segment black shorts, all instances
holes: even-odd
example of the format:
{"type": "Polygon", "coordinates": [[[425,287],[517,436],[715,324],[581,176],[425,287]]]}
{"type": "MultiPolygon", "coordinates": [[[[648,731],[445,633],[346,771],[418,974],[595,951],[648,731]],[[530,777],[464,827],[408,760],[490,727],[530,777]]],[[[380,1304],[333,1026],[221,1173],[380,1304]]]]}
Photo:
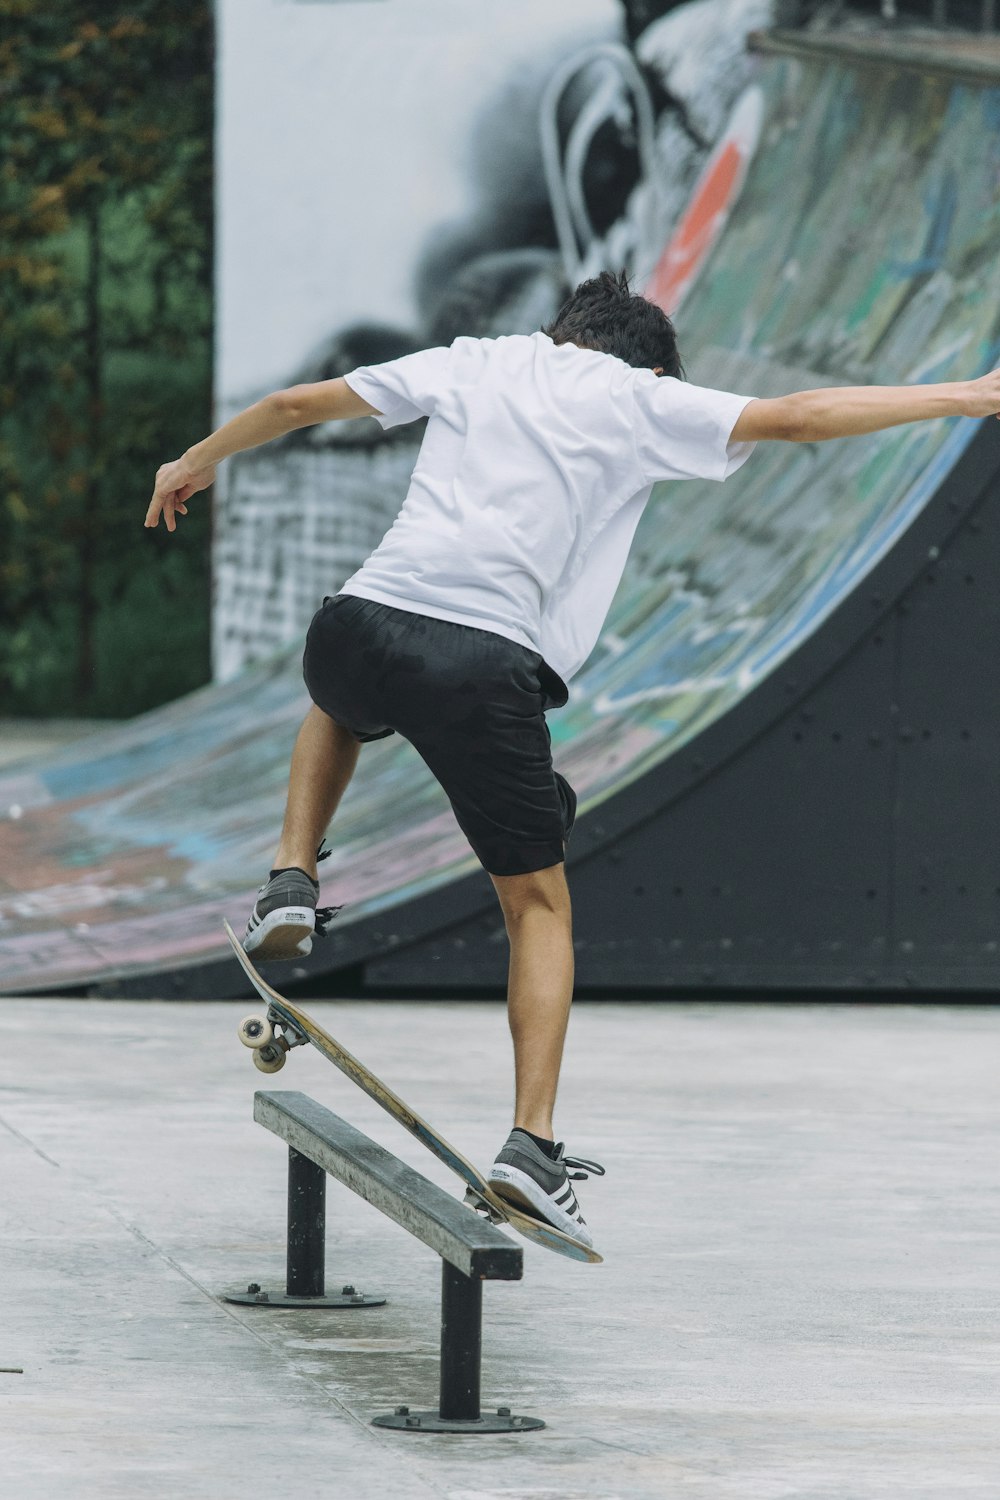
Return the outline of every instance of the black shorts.
{"type": "Polygon", "coordinates": [[[347,594],[326,599],[309,627],[303,663],[304,677],[313,702],[362,743],[398,732],[412,744],[447,793],[458,822],[486,871],[497,876],[529,873],[561,862],[575,816],[576,795],[563,777],[554,771],[545,709],[565,705],[569,689],[538,653],[492,632],[436,619],[347,594]]]}

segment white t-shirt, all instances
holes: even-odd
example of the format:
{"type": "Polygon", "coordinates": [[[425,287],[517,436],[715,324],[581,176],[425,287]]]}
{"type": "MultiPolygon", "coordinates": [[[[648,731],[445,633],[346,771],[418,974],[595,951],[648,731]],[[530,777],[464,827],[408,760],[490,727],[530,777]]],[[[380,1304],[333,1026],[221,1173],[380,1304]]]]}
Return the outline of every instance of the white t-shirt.
{"type": "Polygon", "coordinates": [[[729,442],[733,427],[750,397],[715,391],[632,367],[616,357],[567,344],[558,346],[544,333],[487,339],[468,338],[347,374],[349,387],[376,409],[383,428],[430,417],[401,512],[377,549],[343,585],[341,592],[500,634],[537,652],[566,681],[582,666],[595,645],[618,585],[638,522],[655,481],[692,478],[724,480],[746,460],[755,445],[729,442]]]}

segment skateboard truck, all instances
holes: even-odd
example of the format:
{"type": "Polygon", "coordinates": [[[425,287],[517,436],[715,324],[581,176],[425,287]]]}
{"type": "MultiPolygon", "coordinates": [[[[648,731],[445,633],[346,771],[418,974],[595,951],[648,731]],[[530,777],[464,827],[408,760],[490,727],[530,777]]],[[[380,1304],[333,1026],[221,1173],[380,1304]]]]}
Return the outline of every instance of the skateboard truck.
{"type": "Polygon", "coordinates": [[[480,1193],[470,1185],[466,1190],[463,1202],[481,1216],[494,1224],[503,1224],[507,1222],[503,1214],[480,1193]]]}
{"type": "Polygon", "coordinates": [[[244,1045],[253,1050],[253,1062],[261,1072],[270,1073],[279,1071],[284,1065],[288,1052],[294,1047],[308,1045],[309,1037],[299,1028],[270,1008],[266,1016],[255,1013],[245,1017],[239,1025],[238,1034],[244,1045]]]}

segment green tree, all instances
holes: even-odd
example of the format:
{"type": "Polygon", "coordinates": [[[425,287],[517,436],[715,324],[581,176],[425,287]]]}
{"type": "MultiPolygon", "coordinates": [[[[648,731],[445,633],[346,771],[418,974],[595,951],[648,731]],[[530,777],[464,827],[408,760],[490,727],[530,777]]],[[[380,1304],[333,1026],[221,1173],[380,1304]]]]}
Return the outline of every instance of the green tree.
{"type": "Polygon", "coordinates": [[[208,672],[208,507],[170,552],[140,526],[156,463],[179,452],[208,426],[211,408],[212,111],[212,26],[208,4],[145,0],[96,7],[88,0],[0,0],[0,698],[0,711],[128,714],[204,682],[208,672]]]}

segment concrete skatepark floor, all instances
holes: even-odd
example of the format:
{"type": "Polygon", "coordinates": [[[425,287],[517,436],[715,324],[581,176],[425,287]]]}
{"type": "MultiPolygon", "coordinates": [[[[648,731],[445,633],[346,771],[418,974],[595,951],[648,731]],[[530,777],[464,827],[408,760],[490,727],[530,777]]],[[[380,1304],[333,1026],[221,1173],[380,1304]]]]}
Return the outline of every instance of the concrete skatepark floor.
{"type": "MultiPolygon", "coordinates": [[[[335,1182],[328,1184],[328,1283],[387,1293],[385,1308],[282,1312],[226,1306],[217,1294],[253,1280],[280,1290],[284,1272],[285,1147],[250,1118],[256,1086],[308,1092],[450,1190],[454,1178],[309,1048],[272,1080],[257,1073],[234,1033],[246,1005],[33,1000],[0,1002],[5,1047],[0,1089],[4,1302],[0,1365],[24,1370],[0,1376],[0,1473],[10,1500],[264,1497],[440,1497],[444,1500],[744,1500],[996,1496],[1000,1489],[996,1364],[1000,1345],[1000,1111],[995,1080],[1000,1008],[895,1005],[579,1004],[571,1032],[559,1122],[572,1150],[605,1162],[607,1178],[582,1185],[582,1201],[607,1264],[589,1269],[525,1246],[525,1281],[485,1286],[483,1403],[546,1419],[545,1432],[498,1437],[425,1437],[373,1430],[369,1418],[402,1403],[428,1408],[436,1402],[440,1275],[437,1257],[335,1182]]],[[[509,1044],[498,1004],[314,1003],[316,1015],[482,1166],[507,1132],[509,1044]]]]}

